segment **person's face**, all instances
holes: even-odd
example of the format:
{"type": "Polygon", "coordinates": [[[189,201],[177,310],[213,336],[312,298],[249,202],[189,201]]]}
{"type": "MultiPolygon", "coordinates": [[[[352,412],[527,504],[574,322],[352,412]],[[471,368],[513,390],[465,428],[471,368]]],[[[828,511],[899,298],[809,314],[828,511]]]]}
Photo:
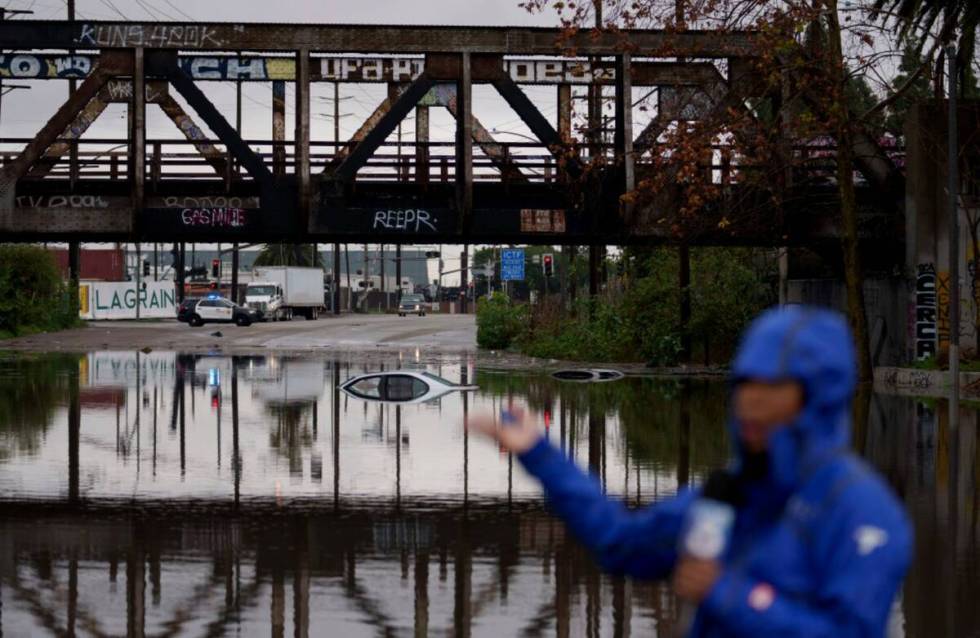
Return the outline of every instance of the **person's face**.
{"type": "Polygon", "coordinates": [[[767,450],[770,435],[778,428],[794,421],[803,406],[803,390],[800,384],[794,381],[770,382],[748,381],[737,384],[734,394],[734,409],[736,420],[739,426],[739,435],[746,450],[755,453],[767,450]]]}

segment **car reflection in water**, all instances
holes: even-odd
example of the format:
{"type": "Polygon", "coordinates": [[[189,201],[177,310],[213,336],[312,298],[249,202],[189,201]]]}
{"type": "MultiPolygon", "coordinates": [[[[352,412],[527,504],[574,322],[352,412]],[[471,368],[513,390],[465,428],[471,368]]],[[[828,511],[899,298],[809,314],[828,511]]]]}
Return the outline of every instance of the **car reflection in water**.
{"type": "Polygon", "coordinates": [[[448,394],[459,391],[475,391],[479,386],[457,384],[433,374],[424,371],[406,370],[382,372],[356,376],[341,384],[340,388],[345,394],[358,399],[382,403],[415,404],[435,401],[448,394]]]}

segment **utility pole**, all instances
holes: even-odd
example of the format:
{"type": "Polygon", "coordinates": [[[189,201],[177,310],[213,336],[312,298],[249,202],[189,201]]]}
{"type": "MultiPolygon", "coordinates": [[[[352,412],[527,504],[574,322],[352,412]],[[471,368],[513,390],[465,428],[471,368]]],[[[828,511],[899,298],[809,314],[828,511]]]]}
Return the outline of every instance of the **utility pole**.
{"type": "Polygon", "coordinates": [[[396,304],[400,304],[402,296],[402,248],[401,244],[396,244],[396,255],[395,259],[396,271],[396,304]]]}
{"type": "Polygon", "coordinates": [[[136,258],[136,262],[135,266],[136,274],[135,280],[136,284],[136,294],[135,298],[136,308],[136,318],[140,320],[140,311],[142,287],[142,269],[141,244],[137,242],[135,245],[136,258]]]}
{"type": "MultiPolygon", "coordinates": [[[[384,244],[379,244],[380,266],[380,290],[382,293],[386,293],[385,277],[385,267],[384,244]]],[[[384,294],[385,310],[389,309],[390,307],[387,294],[384,294]]]]}
{"type": "Polygon", "coordinates": [[[348,311],[352,311],[353,295],[353,289],[351,283],[351,271],[349,251],[349,243],[345,243],[344,245],[346,272],[348,291],[348,311]]]}
{"type": "Polygon", "coordinates": [[[368,301],[368,296],[370,280],[369,267],[369,261],[368,244],[364,243],[364,294],[365,306],[364,304],[365,313],[368,309],[367,303],[368,301]]]}

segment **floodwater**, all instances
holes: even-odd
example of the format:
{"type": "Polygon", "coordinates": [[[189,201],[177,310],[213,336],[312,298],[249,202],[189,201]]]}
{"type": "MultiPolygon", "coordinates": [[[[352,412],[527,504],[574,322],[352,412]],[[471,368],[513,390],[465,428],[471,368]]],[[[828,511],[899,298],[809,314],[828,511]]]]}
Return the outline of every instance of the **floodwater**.
{"type": "MultiPolygon", "coordinates": [[[[75,355],[0,356],[0,635],[382,636],[672,636],[677,604],[665,586],[603,576],[545,509],[536,485],[514,460],[489,442],[468,436],[460,426],[465,414],[496,410],[513,399],[544,411],[548,437],[600,477],[608,493],[637,506],[670,497],[681,484],[699,481],[727,458],[724,384],[634,378],[597,384],[562,383],[536,372],[495,372],[476,368],[469,355],[421,360],[413,350],[369,365],[364,358],[196,355],[112,351],[75,355]],[[421,368],[452,381],[479,384],[479,391],[449,393],[434,402],[405,404],[367,402],[337,390],[338,381],[382,369],[421,368]]],[[[858,438],[860,452],[886,476],[916,522],[916,561],[893,611],[890,636],[980,636],[980,559],[978,413],[964,406],[959,431],[949,432],[944,404],[875,395],[858,438]]]]}

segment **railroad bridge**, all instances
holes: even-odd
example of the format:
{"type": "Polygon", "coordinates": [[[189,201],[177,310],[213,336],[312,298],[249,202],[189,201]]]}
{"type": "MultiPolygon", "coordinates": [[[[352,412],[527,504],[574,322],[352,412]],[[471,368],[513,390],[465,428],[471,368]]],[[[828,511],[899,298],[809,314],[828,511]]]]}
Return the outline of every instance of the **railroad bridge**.
{"type": "MultiPolygon", "coordinates": [[[[677,121],[722,117],[762,91],[755,78],[753,33],[635,31],[565,36],[559,29],[397,26],[17,21],[0,23],[0,78],[69,81],[74,88],[56,113],[32,138],[0,140],[0,230],[7,240],[138,241],[282,241],[609,244],[673,242],[677,234],[647,222],[676,214],[676,198],[667,193],[652,203],[631,204],[620,197],[656,168],[650,157],[665,150],[659,137],[677,121]],[[384,83],[388,93],[350,139],[311,139],[311,89],[315,83],[384,83]],[[501,140],[481,124],[473,86],[491,86],[532,133],[526,141],[501,140]],[[272,139],[242,139],[241,84],[250,82],[272,83],[272,139]],[[586,86],[592,91],[590,101],[615,105],[608,124],[591,122],[585,136],[573,126],[573,100],[586,86]],[[85,131],[111,103],[126,103],[129,115],[124,137],[93,140],[85,131]],[[207,82],[231,81],[238,85],[238,112],[224,114],[201,89],[207,82]],[[429,110],[447,108],[455,120],[455,139],[434,142],[429,133],[429,110]],[[183,138],[147,139],[147,110],[160,108],[183,138]],[[656,95],[656,116],[635,129],[637,94],[656,95]],[[527,90],[528,84],[552,86],[553,120],[527,90]],[[286,86],[293,85],[295,134],[286,139],[286,86]],[[414,111],[414,137],[409,143],[391,139],[401,123],[414,111]]],[[[833,167],[822,167],[823,180],[804,179],[792,206],[774,206],[766,193],[749,193],[737,174],[748,170],[721,143],[704,166],[724,194],[702,213],[711,223],[692,242],[783,245],[837,238],[833,167]],[[712,219],[736,219],[747,200],[764,209],[763,224],[713,224],[712,219]]],[[[901,172],[872,139],[858,136],[863,236],[902,242],[901,172]]]]}

